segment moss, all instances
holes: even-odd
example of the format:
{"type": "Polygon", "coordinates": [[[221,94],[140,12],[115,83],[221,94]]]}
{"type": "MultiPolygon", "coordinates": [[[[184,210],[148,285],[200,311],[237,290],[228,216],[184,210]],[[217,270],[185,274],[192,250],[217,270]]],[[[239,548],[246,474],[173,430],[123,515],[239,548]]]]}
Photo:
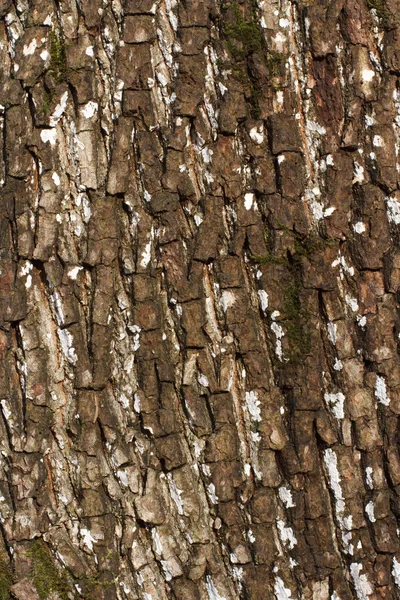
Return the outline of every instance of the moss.
{"type": "Polygon", "coordinates": [[[105,573],[100,573],[92,577],[86,577],[81,584],[81,586],[83,589],[81,597],[85,600],[97,600],[99,593],[99,589],[103,588],[107,588],[115,583],[115,578],[103,580],[102,577],[104,577],[105,573]]]}
{"type": "Polygon", "coordinates": [[[37,539],[31,545],[27,554],[32,560],[32,571],[31,576],[38,594],[41,599],[47,599],[51,592],[56,592],[61,600],[68,600],[68,594],[71,590],[71,586],[69,583],[68,578],[65,572],[61,574],[55,564],[48,548],[43,540],[37,539]]]}
{"type": "Polygon", "coordinates": [[[285,336],[289,344],[288,356],[292,362],[300,362],[311,350],[310,313],[301,303],[302,281],[301,261],[303,257],[311,257],[314,253],[327,247],[337,246],[339,242],[333,238],[323,238],[314,233],[304,237],[282,225],[281,229],[294,239],[294,253],[288,257],[278,256],[273,252],[269,252],[265,255],[251,255],[251,260],[257,264],[272,264],[285,266],[287,273],[285,279],[290,282],[282,287],[285,336]]]}
{"type": "Polygon", "coordinates": [[[227,42],[228,48],[235,60],[240,61],[245,59],[254,52],[262,50],[263,46],[263,38],[258,24],[254,19],[244,20],[241,12],[237,3],[229,4],[224,8],[232,11],[232,18],[233,22],[223,26],[223,32],[227,42]]]}
{"type": "Polygon", "coordinates": [[[45,92],[44,102],[43,103],[42,110],[45,116],[47,114],[52,103],[55,95],[53,91],[50,91],[46,89],[45,92]]]}
{"type": "Polygon", "coordinates": [[[288,258],[284,257],[278,257],[274,252],[269,252],[265,255],[260,255],[256,254],[249,257],[254,263],[262,265],[269,264],[275,264],[280,265],[289,266],[288,258]]]}
{"type": "Polygon", "coordinates": [[[65,45],[60,32],[52,30],[49,34],[50,50],[49,48],[50,56],[50,63],[49,70],[54,76],[58,82],[65,81],[67,77],[67,63],[65,45]]]}
{"type": "Polygon", "coordinates": [[[292,361],[296,361],[300,360],[311,351],[311,337],[309,329],[310,317],[310,313],[301,306],[300,294],[302,287],[298,279],[296,279],[283,289],[285,322],[286,335],[289,343],[289,355],[292,361]]]}
{"type": "Polygon", "coordinates": [[[11,596],[10,595],[10,589],[13,583],[13,575],[12,571],[8,557],[5,553],[0,553],[0,600],[9,600],[11,596]]]}
{"type": "Polygon", "coordinates": [[[370,10],[375,10],[377,17],[382,20],[383,24],[387,26],[388,22],[390,14],[387,8],[386,8],[384,0],[366,0],[367,5],[370,10]]]}
{"type": "Polygon", "coordinates": [[[283,54],[275,51],[268,51],[265,60],[271,77],[277,77],[281,75],[285,64],[286,58],[283,54]]]}
{"type": "MultiPolygon", "coordinates": [[[[310,257],[316,252],[328,247],[334,247],[338,245],[338,240],[330,237],[326,238],[323,238],[314,233],[307,236],[302,236],[283,226],[281,228],[289,235],[294,238],[294,253],[292,256],[292,262],[295,264],[299,264],[302,257],[310,257]]],[[[289,267],[290,263],[287,257],[282,256],[278,256],[273,252],[269,252],[265,255],[251,255],[249,259],[258,264],[279,264],[289,267]]]]}
{"type": "Polygon", "coordinates": [[[320,250],[322,250],[328,247],[334,247],[338,245],[338,241],[334,238],[329,237],[327,238],[323,238],[316,234],[313,233],[308,236],[302,237],[295,234],[295,241],[294,245],[295,249],[295,257],[307,256],[308,257],[320,250]]]}
{"type": "MultiPolygon", "coordinates": [[[[260,81],[252,71],[250,56],[257,52],[261,56],[268,68],[271,80],[281,74],[286,58],[281,54],[274,51],[267,51],[264,37],[256,18],[257,6],[255,2],[251,2],[252,14],[250,18],[246,20],[243,16],[238,3],[229,3],[224,6],[225,16],[225,22],[221,28],[229,51],[234,60],[235,64],[228,66],[234,77],[243,84],[251,116],[255,120],[261,118],[262,112],[260,106],[262,98],[262,91],[260,81]]],[[[273,88],[278,89],[275,82],[269,81],[273,88]]]]}

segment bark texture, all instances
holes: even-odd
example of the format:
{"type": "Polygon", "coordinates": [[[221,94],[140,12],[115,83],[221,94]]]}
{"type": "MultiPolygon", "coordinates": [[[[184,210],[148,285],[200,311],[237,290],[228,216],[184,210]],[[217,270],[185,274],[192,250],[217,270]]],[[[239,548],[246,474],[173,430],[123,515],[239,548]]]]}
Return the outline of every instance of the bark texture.
{"type": "Polygon", "coordinates": [[[400,220],[400,4],[399,0],[247,0],[229,3],[219,0],[0,0],[1,207],[0,340],[0,599],[195,600],[371,600],[400,598],[400,460],[399,456],[400,374],[399,352],[400,220]]]}

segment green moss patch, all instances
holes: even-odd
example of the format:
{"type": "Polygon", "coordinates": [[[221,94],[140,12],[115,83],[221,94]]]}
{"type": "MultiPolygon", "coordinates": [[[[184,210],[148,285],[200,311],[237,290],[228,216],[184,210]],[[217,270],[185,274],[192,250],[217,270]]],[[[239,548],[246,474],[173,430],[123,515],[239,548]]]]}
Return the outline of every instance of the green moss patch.
{"type": "Polygon", "coordinates": [[[237,3],[232,3],[225,6],[233,21],[223,26],[223,32],[226,39],[228,48],[235,60],[240,61],[245,59],[254,52],[262,50],[263,46],[263,38],[258,24],[253,18],[249,20],[244,19],[237,3]]]}
{"type": "Polygon", "coordinates": [[[10,589],[13,583],[13,575],[12,570],[8,556],[4,553],[0,553],[0,600],[9,600],[11,596],[10,595],[10,589]]]}
{"type": "Polygon", "coordinates": [[[27,553],[32,560],[32,570],[31,577],[40,598],[46,600],[51,592],[56,592],[62,600],[68,600],[68,594],[71,590],[71,586],[65,573],[61,574],[56,566],[49,550],[45,542],[40,539],[36,539],[31,545],[27,553]]]}
{"type": "Polygon", "coordinates": [[[60,32],[54,30],[49,33],[49,41],[50,45],[49,49],[50,57],[50,62],[49,71],[51,72],[58,82],[65,81],[67,78],[67,63],[65,45],[60,32]]]}

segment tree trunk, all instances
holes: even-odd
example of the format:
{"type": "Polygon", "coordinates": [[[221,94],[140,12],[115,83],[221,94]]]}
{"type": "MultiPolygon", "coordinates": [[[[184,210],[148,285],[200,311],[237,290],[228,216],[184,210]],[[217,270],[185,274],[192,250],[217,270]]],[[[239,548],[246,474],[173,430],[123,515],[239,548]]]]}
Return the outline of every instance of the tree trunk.
{"type": "Polygon", "coordinates": [[[0,399],[0,600],[74,599],[119,600],[367,600],[400,598],[400,460],[399,456],[400,372],[399,354],[400,218],[400,0],[86,0],[0,0],[1,129],[3,154],[1,160],[0,399]]]}

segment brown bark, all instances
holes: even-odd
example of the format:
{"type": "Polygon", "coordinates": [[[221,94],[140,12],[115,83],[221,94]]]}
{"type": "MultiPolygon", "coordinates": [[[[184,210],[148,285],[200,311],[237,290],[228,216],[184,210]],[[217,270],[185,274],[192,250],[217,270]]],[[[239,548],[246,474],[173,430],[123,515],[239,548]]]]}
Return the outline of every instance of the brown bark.
{"type": "Polygon", "coordinates": [[[239,600],[269,599],[364,600],[400,598],[398,415],[400,411],[399,318],[400,255],[399,248],[400,7],[397,0],[337,0],[329,1],[114,0],[0,0],[1,203],[0,346],[0,599],[239,600]]]}

